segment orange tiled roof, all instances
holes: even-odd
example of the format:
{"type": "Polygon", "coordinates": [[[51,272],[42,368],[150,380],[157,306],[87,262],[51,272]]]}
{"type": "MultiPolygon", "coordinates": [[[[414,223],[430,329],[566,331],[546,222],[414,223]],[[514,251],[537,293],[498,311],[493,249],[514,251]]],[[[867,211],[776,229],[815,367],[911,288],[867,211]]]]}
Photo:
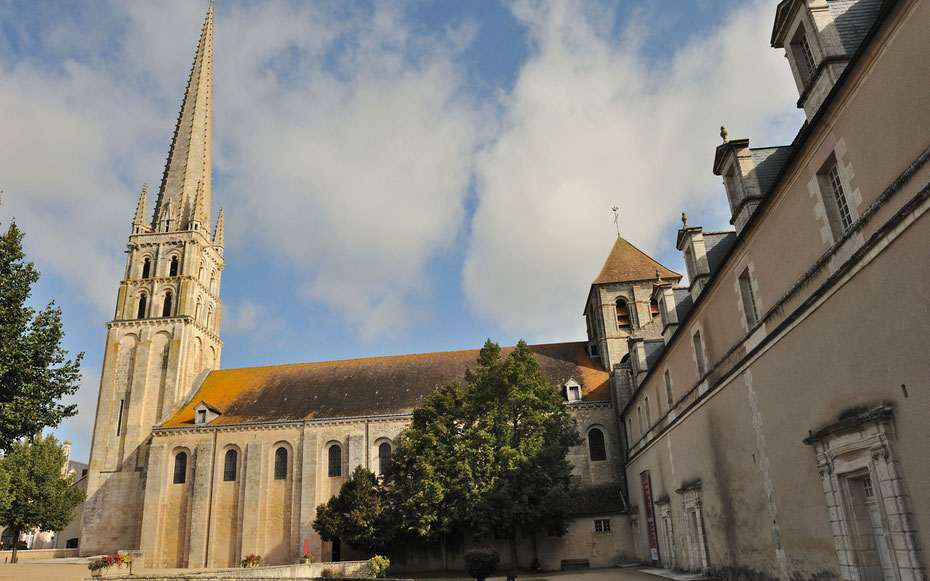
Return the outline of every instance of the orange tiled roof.
{"type": "MultiPolygon", "coordinates": [[[[465,370],[477,368],[478,350],[470,350],[335,361],[221,370],[211,372],[188,402],[161,427],[193,426],[195,406],[201,401],[208,401],[223,414],[209,425],[219,425],[409,413],[431,392],[454,381],[464,382],[465,370]]],[[[572,377],[582,385],[583,401],[610,401],[609,375],[589,359],[584,342],[530,346],[546,378],[557,389],[572,377]]],[[[502,349],[504,356],[514,348],[510,347],[502,349]]]]}
{"type": "Polygon", "coordinates": [[[660,279],[682,279],[681,275],[670,270],[653,259],[621,237],[618,237],[599,275],[592,284],[600,284],[654,280],[658,271],[660,279]]]}

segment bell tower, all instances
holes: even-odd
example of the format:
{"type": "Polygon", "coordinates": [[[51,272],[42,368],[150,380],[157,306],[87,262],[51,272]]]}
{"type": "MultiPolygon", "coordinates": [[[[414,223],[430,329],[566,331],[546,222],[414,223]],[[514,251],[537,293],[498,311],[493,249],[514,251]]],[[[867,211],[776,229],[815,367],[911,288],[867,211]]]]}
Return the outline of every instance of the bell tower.
{"type": "Polygon", "coordinates": [[[219,286],[223,267],[224,225],[221,209],[212,236],[210,230],[211,180],[211,131],[213,6],[210,2],[151,220],[146,219],[148,209],[147,186],[142,187],[129,238],[125,271],[119,287],[114,319],[109,323],[91,452],[87,496],[82,522],[80,553],[85,556],[139,548],[147,449],[153,428],[185,401],[196,380],[219,366],[222,343],[219,338],[220,313],[219,286]]]}

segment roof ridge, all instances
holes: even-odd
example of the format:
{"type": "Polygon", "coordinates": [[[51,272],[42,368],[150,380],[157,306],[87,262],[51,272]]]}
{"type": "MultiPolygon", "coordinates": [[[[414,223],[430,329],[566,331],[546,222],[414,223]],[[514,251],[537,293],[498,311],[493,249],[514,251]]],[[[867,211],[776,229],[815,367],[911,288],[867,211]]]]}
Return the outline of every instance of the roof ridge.
{"type": "MultiPolygon", "coordinates": [[[[479,353],[481,348],[476,349],[468,349],[399,354],[378,356],[303,362],[229,368],[212,370],[211,373],[229,372],[258,369],[281,368],[314,365],[319,365],[360,361],[369,361],[437,355],[458,354],[472,352],[479,353]]],[[[586,341],[567,341],[536,344],[528,344],[531,350],[535,347],[546,347],[564,345],[586,345],[586,341]]],[[[515,349],[516,345],[501,347],[501,351],[515,349]]]]}

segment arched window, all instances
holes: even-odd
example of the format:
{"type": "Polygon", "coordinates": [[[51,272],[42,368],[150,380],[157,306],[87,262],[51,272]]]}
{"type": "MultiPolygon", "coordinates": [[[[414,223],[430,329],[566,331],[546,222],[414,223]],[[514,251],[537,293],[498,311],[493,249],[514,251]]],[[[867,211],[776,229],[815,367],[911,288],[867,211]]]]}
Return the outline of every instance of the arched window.
{"type": "Polygon", "coordinates": [[[591,461],[602,461],[606,460],[606,452],[604,436],[603,432],[598,428],[594,428],[588,432],[588,436],[589,456],[591,461]]]}
{"type": "Polygon", "coordinates": [[[186,452],[179,452],[175,458],[173,480],[173,484],[182,484],[186,482],[187,460],[187,456],[186,452]]]}
{"type": "Polygon", "coordinates": [[[150,277],[151,271],[151,261],[149,257],[146,257],[144,260],[142,270],[141,278],[146,279],[150,277]]]}
{"type": "Polygon", "coordinates": [[[329,448],[328,457],[328,477],[338,477],[342,475],[342,452],[341,448],[338,444],[334,444],[329,448]]]}
{"type": "Polygon", "coordinates": [[[619,330],[629,330],[631,327],[631,320],[629,310],[626,301],[621,298],[616,301],[617,322],[619,330]]]}
{"type": "Polygon", "coordinates": [[[173,277],[178,275],[179,261],[177,256],[173,256],[171,259],[169,272],[169,276],[173,277]]]}
{"type": "Polygon", "coordinates": [[[162,314],[163,317],[167,317],[171,316],[172,312],[172,294],[169,290],[165,294],[163,305],[162,314]]]}
{"type": "Polygon", "coordinates": [[[198,296],[198,298],[195,310],[195,321],[200,322],[202,307],[202,303],[200,298],[198,296]]]}
{"type": "Polygon", "coordinates": [[[287,458],[288,454],[286,448],[282,446],[278,448],[275,452],[274,475],[274,480],[284,480],[287,476],[287,458]]]}
{"type": "Polygon", "coordinates": [[[656,319],[660,317],[660,313],[659,304],[655,298],[650,301],[650,310],[652,319],[656,319]]]}
{"type": "Polygon", "coordinates": [[[137,314],[137,318],[145,318],[146,314],[147,298],[145,294],[141,294],[139,298],[137,314]]]}
{"type": "Polygon", "coordinates": [[[237,454],[236,450],[227,450],[225,457],[223,481],[236,481],[237,463],[237,454]]]}
{"type": "Polygon", "coordinates": [[[379,473],[384,474],[390,465],[391,461],[392,448],[390,443],[384,442],[378,447],[379,457],[379,473]]]}

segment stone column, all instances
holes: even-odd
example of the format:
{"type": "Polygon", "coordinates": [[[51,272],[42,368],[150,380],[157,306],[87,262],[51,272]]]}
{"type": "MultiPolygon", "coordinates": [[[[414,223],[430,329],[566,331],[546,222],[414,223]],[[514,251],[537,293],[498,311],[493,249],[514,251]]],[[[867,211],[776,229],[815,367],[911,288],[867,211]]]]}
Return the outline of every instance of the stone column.
{"type": "Polygon", "coordinates": [[[192,491],[190,526],[190,535],[188,565],[193,568],[206,567],[206,556],[210,515],[213,502],[212,488],[214,451],[212,441],[198,443],[195,453],[195,462],[192,491]]]}
{"type": "Polygon", "coordinates": [[[258,441],[250,441],[246,447],[243,505],[242,516],[242,537],[241,550],[243,554],[261,554],[263,535],[263,529],[261,525],[262,505],[261,501],[262,489],[262,457],[264,449],[264,442],[258,441]]]}
{"type": "Polygon", "coordinates": [[[144,505],[141,530],[145,533],[141,535],[140,543],[143,565],[147,567],[158,567],[156,560],[160,552],[161,534],[161,526],[160,517],[162,497],[166,484],[166,473],[165,469],[166,447],[161,444],[155,445],[154,441],[148,453],[148,464],[146,474],[144,505]]]}

